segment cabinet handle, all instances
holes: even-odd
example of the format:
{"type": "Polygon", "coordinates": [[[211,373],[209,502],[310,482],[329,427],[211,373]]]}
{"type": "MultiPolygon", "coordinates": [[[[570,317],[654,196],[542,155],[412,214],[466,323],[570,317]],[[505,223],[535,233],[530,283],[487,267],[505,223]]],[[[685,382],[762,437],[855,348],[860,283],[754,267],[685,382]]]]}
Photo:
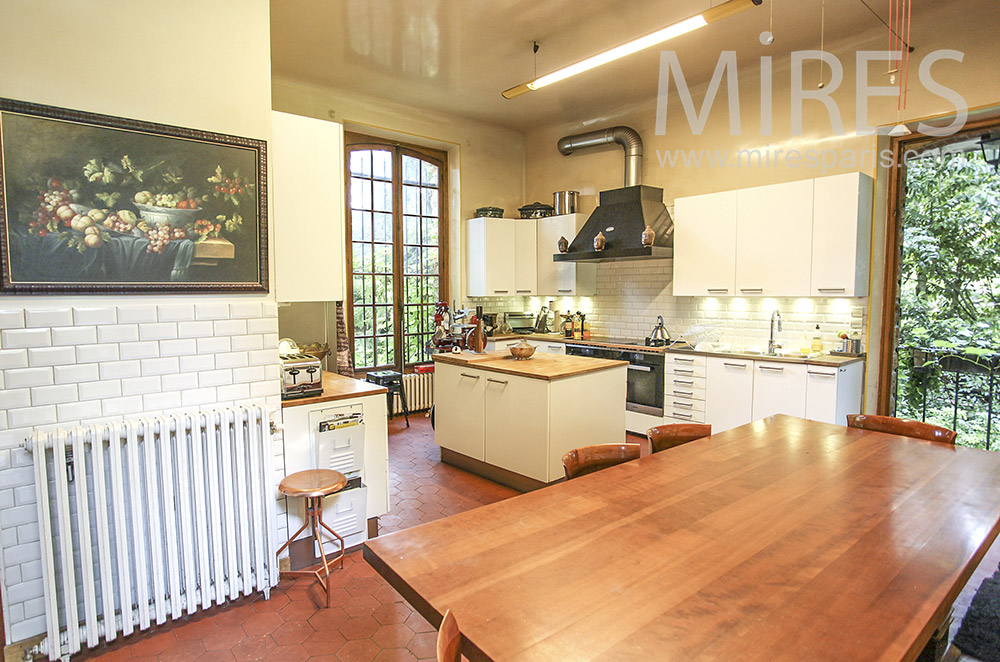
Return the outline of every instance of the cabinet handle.
{"type": "Polygon", "coordinates": [[[520,343],[518,342],[514,342],[510,343],[506,343],[507,348],[508,347],[512,347],[520,343]]]}
{"type": "Polygon", "coordinates": [[[763,288],[740,288],[741,293],[763,293],[763,288]]]}
{"type": "Polygon", "coordinates": [[[466,373],[462,372],[464,373],[460,373],[461,376],[475,379],[479,379],[482,375],[477,375],[466,373]]]}
{"type": "Polygon", "coordinates": [[[764,366],[758,366],[760,370],[768,370],[773,371],[780,372],[784,371],[782,367],[764,366]]]}
{"type": "Polygon", "coordinates": [[[723,365],[727,367],[731,367],[745,369],[747,366],[747,364],[740,364],[729,362],[724,362],[723,365]]]}
{"type": "Polygon", "coordinates": [[[495,288],[494,293],[500,294],[501,293],[509,293],[509,290],[496,290],[495,288]]]}
{"type": "Polygon", "coordinates": [[[516,293],[530,293],[533,291],[529,289],[525,289],[527,290],[516,290],[516,293]]]}
{"type": "Polygon", "coordinates": [[[559,289],[558,292],[561,293],[570,293],[574,291],[571,289],[559,289]]]}
{"type": "Polygon", "coordinates": [[[690,397],[693,397],[693,391],[682,391],[674,390],[672,393],[675,395],[690,397]]]}
{"type": "Polygon", "coordinates": [[[817,288],[818,292],[839,293],[845,293],[846,289],[842,287],[838,288],[817,288]]]}
{"type": "Polygon", "coordinates": [[[730,289],[726,288],[707,288],[707,292],[710,293],[728,293],[730,289]]]}
{"type": "Polygon", "coordinates": [[[634,365],[629,364],[627,367],[628,370],[632,370],[646,372],[651,372],[652,368],[648,366],[634,365]]]}
{"type": "Polygon", "coordinates": [[[488,383],[489,382],[506,385],[509,382],[506,380],[499,380],[491,378],[487,378],[488,383]]]}
{"type": "Polygon", "coordinates": [[[689,413],[675,412],[671,413],[671,417],[676,417],[674,418],[680,417],[688,419],[692,419],[693,415],[689,413]]]}
{"type": "Polygon", "coordinates": [[[676,384],[689,385],[693,385],[694,383],[693,381],[689,380],[683,380],[673,379],[674,383],[676,384]]]}
{"type": "Polygon", "coordinates": [[[693,407],[693,403],[685,403],[681,402],[673,401],[673,405],[687,408],[691,408],[693,407]]]}
{"type": "Polygon", "coordinates": [[[548,345],[546,346],[550,349],[560,349],[564,346],[560,345],[548,345]]]}
{"type": "Polygon", "coordinates": [[[836,373],[829,373],[809,370],[806,372],[811,375],[823,376],[828,377],[836,377],[836,373]]]}
{"type": "Polygon", "coordinates": [[[684,374],[689,374],[693,375],[695,370],[691,369],[683,369],[675,368],[673,373],[684,374]]]}
{"type": "Polygon", "coordinates": [[[689,358],[673,357],[674,362],[694,363],[694,358],[689,358]]]}

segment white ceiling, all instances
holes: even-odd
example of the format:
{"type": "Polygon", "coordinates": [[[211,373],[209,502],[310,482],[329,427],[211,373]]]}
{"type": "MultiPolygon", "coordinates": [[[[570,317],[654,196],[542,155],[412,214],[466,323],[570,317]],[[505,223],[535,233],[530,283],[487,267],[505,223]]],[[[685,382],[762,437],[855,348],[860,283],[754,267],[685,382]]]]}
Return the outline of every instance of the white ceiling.
{"type": "MultiPolygon", "coordinates": [[[[532,42],[538,41],[537,74],[544,74],[714,6],[724,0],[273,0],[271,4],[272,76],[396,101],[417,108],[440,111],[523,130],[567,120],[594,116],[651,99],[656,95],[659,49],[654,48],[510,101],[501,97],[500,91],[535,78],[532,42]]],[[[741,62],[756,63],[761,55],[774,55],[776,64],[792,50],[819,49],[821,0],[773,0],[763,4],[673,40],[665,47],[677,52],[690,85],[709,79],[721,50],[735,50],[741,62]],[[772,9],[776,42],[770,46],[760,45],[759,34],[768,27],[772,9]]],[[[888,31],[860,0],[826,0],[826,47],[844,40],[872,49],[888,48],[888,31]]],[[[962,0],[913,0],[914,43],[930,17],[925,12],[949,4],[962,11],[962,0]]],[[[863,0],[884,18],[888,15],[889,0],[863,0]]]]}

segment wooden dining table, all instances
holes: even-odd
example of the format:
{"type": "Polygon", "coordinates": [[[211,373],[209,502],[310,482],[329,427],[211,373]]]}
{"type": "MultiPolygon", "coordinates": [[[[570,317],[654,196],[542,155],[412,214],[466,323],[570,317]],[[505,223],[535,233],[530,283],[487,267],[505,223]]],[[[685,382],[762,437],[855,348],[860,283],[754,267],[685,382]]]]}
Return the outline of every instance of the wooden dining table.
{"type": "Polygon", "coordinates": [[[953,602],[996,537],[1000,523],[1000,454],[777,415],[599,472],[366,542],[363,558],[435,627],[450,608],[463,634],[463,653],[472,660],[565,662],[581,660],[724,660],[728,662],[914,660],[947,615],[953,602]]]}

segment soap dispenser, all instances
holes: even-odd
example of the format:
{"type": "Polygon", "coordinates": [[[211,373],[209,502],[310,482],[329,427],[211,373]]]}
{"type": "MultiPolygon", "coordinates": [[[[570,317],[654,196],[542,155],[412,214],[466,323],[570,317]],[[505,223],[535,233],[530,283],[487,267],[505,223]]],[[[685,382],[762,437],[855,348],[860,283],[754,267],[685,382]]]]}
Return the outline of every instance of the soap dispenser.
{"type": "Polygon", "coordinates": [[[821,353],[823,350],[823,342],[819,324],[815,325],[815,332],[813,336],[811,344],[811,348],[812,352],[817,353],[821,353]]]}

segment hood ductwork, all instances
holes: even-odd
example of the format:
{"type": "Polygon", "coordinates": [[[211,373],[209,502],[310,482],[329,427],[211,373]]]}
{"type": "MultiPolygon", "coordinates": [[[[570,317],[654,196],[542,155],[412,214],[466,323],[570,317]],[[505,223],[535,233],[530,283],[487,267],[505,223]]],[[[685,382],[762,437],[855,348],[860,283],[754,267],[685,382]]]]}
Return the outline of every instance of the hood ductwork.
{"type": "Polygon", "coordinates": [[[574,261],[595,262],[673,257],[672,242],[673,223],[663,203],[663,191],[659,188],[641,185],[642,167],[642,140],[634,129],[624,126],[615,127],[563,137],[557,143],[560,153],[567,156],[577,150],[615,143],[622,145],[625,153],[625,187],[600,192],[599,204],[569,246],[567,253],[554,253],[553,261],[574,261]],[[655,233],[652,246],[642,245],[642,233],[648,225],[655,233]],[[605,242],[603,250],[594,250],[594,240],[598,233],[604,234],[605,242]]]}

